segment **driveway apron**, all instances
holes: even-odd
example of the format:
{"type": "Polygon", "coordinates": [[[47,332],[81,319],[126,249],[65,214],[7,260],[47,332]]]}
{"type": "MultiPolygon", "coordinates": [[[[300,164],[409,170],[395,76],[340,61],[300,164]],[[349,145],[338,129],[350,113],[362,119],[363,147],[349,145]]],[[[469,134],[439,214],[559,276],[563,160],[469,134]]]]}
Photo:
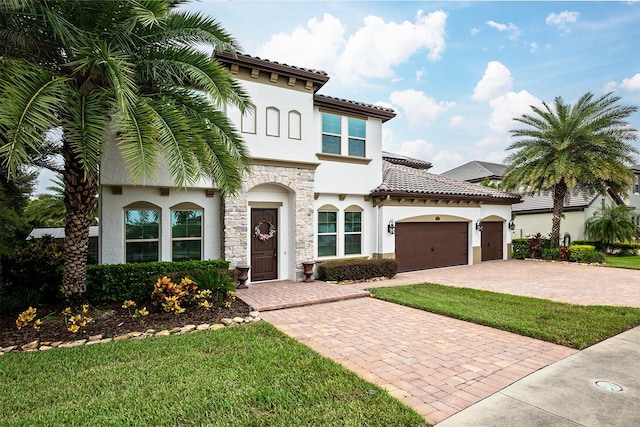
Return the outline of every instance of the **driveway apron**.
{"type": "Polygon", "coordinates": [[[370,298],[360,298],[272,311],[261,312],[262,318],[319,353],[336,361],[365,379],[383,387],[391,394],[420,413],[429,423],[436,423],[489,396],[518,380],[541,368],[573,354],[575,350],[556,345],[370,298]]]}

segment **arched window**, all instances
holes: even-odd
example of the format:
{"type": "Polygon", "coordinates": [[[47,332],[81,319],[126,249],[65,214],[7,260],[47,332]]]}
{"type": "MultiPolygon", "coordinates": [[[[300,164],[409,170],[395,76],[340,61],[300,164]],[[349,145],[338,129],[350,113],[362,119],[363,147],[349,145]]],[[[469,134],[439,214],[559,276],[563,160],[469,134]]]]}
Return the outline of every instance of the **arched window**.
{"type": "Polygon", "coordinates": [[[280,112],[277,108],[273,107],[267,107],[266,112],[266,135],[269,136],[280,137],[280,112]]]}
{"type": "Polygon", "coordinates": [[[318,211],[318,257],[336,256],[337,252],[337,219],[338,213],[337,208],[330,205],[324,205],[318,211]]]}
{"type": "Polygon", "coordinates": [[[344,213],[344,255],[362,254],[362,209],[358,206],[354,205],[347,208],[344,213]]]}
{"type": "Polygon", "coordinates": [[[288,112],[288,130],[289,134],[288,135],[289,139],[301,139],[301,114],[297,111],[293,110],[288,112]]]}
{"type": "Polygon", "coordinates": [[[129,263],[136,262],[152,262],[159,261],[160,219],[160,207],[146,202],[137,202],[129,205],[124,209],[125,225],[125,262],[129,263]]]}
{"type": "Polygon", "coordinates": [[[172,207],[171,212],[171,228],[172,250],[172,261],[202,260],[203,232],[202,234],[203,226],[202,222],[203,216],[203,209],[195,204],[185,203],[172,207]]]}
{"type": "Polygon", "coordinates": [[[242,116],[241,119],[241,132],[245,133],[256,134],[256,120],[255,107],[254,105],[250,105],[242,116]]]}

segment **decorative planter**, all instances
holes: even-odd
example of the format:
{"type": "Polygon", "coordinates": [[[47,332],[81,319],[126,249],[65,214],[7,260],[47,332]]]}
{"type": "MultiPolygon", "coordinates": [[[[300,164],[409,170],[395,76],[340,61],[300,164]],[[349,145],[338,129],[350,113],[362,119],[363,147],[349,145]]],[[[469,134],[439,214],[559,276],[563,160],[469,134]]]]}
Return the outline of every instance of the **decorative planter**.
{"type": "Polygon", "coordinates": [[[305,281],[306,282],[313,282],[314,280],[313,273],[315,262],[316,261],[307,261],[302,263],[304,269],[305,281]]]}
{"type": "Polygon", "coordinates": [[[249,287],[245,284],[248,279],[248,273],[251,267],[248,265],[237,265],[235,269],[239,272],[237,277],[239,283],[237,287],[239,289],[245,289],[249,287]]]}

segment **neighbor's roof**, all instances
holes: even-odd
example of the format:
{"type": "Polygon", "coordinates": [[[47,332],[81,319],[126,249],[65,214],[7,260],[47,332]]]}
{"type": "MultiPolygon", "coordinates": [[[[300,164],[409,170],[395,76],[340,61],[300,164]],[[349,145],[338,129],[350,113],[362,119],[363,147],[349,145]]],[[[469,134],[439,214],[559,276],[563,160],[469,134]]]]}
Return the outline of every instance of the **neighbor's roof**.
{"type": "MultiPolygon", "coordinates": [[[[539,194],[529,195],[523,195],[523,203],[517,205],[513,207],[513,212],[518,214],[541,213],[553,212],[553,195],[549,192],[543,192],[539,194]]],[[[576,211],[583,210],[593,204],[602,195],[598,193],[594,195],[587,195],[578,191],[574,191],[566,198],[563,211],[576,211]]],[[[618,204],[625,204],[620,198],[609,192],[609,196],[613,198],[618,204]]]]}
{"type": "Polygon", "coordinates": [[[422,169],[426,170],[431,168],[433,166],[430,162],[401,155],[400,154],[392,153],[386,151],[382,151],[382,158],[387,161],[391,163],[411,167],[417,169],[422,169]]]}
{"type": "Polygon", "coordinates": [[[443,175],[463,181],[474,182],[481,182],[484,178],[495,179],[501,179],[506,165],[479,161],[472,161],[445,172],[441,174],[443,175]]]}
{"type": "Polygon", "coordinates": [[[383,183],[371,192],[372,197],[387,196],[398,197],[400,198],[466,200],[487,201],[500,204],[511,204],[520,202],[521,198],[519,195],[506,192],[440,175],[430,173],[425,170],[417,169],[392,163],[385,160],[383,164],[383,183]]]}
{"type": "MultiPolygon", "coordinates": [[[[50,235],[54,238],[59,239],[63,239],[65,236],[65,231],[64,227],[57,227],[55,228],[39,228],[33,229],[27,237],[27,240],[35,238],[41,238],[45,235],[50,235]]],[[[99,226],[89,226],[89,237],[97,237],[99,234],[99,226]]]]}

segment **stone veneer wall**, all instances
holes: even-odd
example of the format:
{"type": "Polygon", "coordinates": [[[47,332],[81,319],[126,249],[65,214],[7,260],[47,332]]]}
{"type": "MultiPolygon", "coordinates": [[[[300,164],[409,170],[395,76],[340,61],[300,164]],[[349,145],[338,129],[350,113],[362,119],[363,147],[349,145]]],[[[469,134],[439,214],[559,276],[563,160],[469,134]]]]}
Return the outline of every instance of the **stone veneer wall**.
{"type": "MultiPolygon", "coordinates": [[[[289,217],[289,221],[295,221],[295,277],[297,282],[304,279],[303,269],[301,262],[314,259],[314,229],[313,224],[314,210],[314,169],[260,165],[252,165],[250,174],[245,180],[240,193],[234,197],[227,197],[224,202],[224,258],[231,263],[230,268],[243,263],[251,261],[246,259],[248,248],[247,224],[249,211],[247,199],[248,192],[257,185],[266,184],[275,184],[285,187],[293,196],[293,210],[295,217],[289,217]]],[[[281,242],[287,246],[291,242],[281,242]]]]}

